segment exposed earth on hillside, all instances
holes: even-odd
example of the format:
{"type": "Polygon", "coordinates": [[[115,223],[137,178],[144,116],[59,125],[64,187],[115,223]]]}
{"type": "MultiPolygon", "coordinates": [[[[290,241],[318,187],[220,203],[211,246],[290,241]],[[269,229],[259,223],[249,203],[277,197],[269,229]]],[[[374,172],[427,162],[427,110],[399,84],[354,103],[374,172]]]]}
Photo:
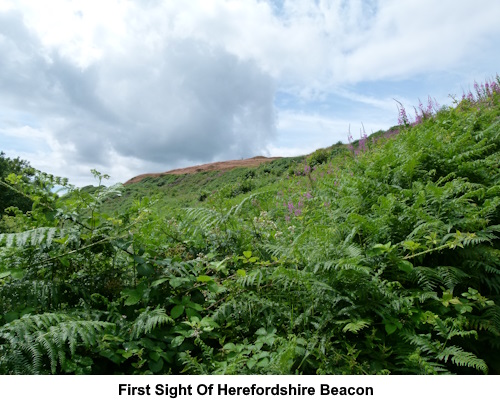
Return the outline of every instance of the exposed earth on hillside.
{"type": "Polygon", "coordinates": [[[178,169],[171,170],[166,172],[158,173],[149,173],[136,176],[124,183],[125,185],[139,182],[145,178],[152,177],[158,177],[169,174],[189,174],[210,171],[217,171],[228,170],[240,167],[256,167],[263,163],[267,163],[280,158],[278,157],[272,157],[256,156],[256,157],[245,159],[210,163],[178,169]]]}

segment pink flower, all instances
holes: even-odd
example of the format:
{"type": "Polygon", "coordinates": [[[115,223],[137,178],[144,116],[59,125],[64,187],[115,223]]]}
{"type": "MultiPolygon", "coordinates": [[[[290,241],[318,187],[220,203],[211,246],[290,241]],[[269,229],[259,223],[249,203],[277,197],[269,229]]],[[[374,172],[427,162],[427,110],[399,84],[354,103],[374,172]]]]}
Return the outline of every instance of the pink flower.
{"type": "Polygon", "coordinates": [[[410,121],[409,121],[405,108],[401,104],[400,108],[398,107],[399,114],[398,117],[398,124],[401,125],[408,125],[410,121]]]}

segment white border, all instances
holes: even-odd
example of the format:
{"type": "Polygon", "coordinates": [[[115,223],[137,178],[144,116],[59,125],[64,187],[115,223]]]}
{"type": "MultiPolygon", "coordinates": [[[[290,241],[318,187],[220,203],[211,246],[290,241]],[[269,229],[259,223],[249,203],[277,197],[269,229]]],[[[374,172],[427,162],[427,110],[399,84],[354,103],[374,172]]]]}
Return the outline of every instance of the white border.
{"type": "Polygon", "coordinates": [[[500,376],[0,376],[0,386],[2,403],[43,403],[73,405],[94,403],[113,404],[158,404],[173,403],[177,405],[198,403],[219,405],[230,404],[244,405],[259,402],[277,404],[301,403],[307,405],[314,400],[314,405],[339,403],[344,404],[372,404],[397,405],[427,401],[429,405],[443,401],[460,404],[488,401],[496,397],[500,376]],[[235,387],[256,385],[261,387],[278,385],[287,387],[290,383],[295,386],[314,387],[315,395],[285,396],[217,395],[216,388],[219,383],[235,387]],[[360,396],[320,395],[321,384],[326,384],[330,387],[373,387],[374,396],[360,396]],[[171,387],[181,385],[185,387],[191,386],[192,395],[173,398],[168,395],[155,395],[156,384],[163,386],[167,384],[171,387]],[[127,384],[138,387],[150,386],[150,395],[119,395],[119,384],[127,384]],[[210,385],[215,385],[212,395],[201,395],[196,391],[210,385]]]}

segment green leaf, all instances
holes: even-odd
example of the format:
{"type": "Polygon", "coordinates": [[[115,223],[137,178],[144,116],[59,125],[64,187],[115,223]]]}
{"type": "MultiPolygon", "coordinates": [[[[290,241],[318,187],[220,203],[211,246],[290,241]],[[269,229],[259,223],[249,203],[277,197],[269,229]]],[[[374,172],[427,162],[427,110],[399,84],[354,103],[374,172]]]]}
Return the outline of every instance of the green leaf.
{"type": "Polygon", "coordinates": [[[390,335],[396,331],[398,327],[396,324],[392,323],[386,323],[385,325],[385,329],[388,335],[390,335]]]}
{"type": "Polygon", "coordinates": [[[448,304],[457,305],[461,304],[461,302],[458,298],[454,298],[452,293],[449,291],[444,291],[443,293],[443,297],[441,300],[442,304],[446,307],[447,307],[450,305],[448,304]]]}
{"type": "Polygon", "coordinates": [[[268,367],[269,363],[270,363],[269,358],[266,357],[266,358],[261,359],[257,364],[257,366],[262,367],[260,368],[264,368],[268,367]]]}
{"type": "Polygon", "coordinates": [[[156,287],[156,286],[160,285],[169,280],[168,278],[163,278],[159,279],[155,281],[151,284],[152,287],[156,287]]]}
{"type": "Polygon", "coordinates": [[[155,342],[152,340],[148,338],[141,338],[140,340],[140,344],[147,349],[154,351],[158,349],[158,347],[157,342],[155,342]]]}
{"type": "Polygon", "coordinates": [[[258,360],[253,359],[249,359],[246,364],[247,366],[250,370],[256,365],[257,361],[258,360]]]}
{"type": "Polygon", "coordinates": [[[178,336],[173,339],[172,339],[171,343],[171,347],[177,347],[181,345],[184,342],[185,338],[184,336],[178,336]]]}
{"type": "Polygon", "coordinates": [[[139,264],[143,264],[145,263],[145,259],[142,256],[136,255],[133,256],[135,262],[139,264]]]}
{"type": "Polygon", "coordinates": [[[389,242],[385,244],[379,244],[381,243],[376,244],[370,249],[370,253],[373,255],[380,255],[384,253],[390,252],[392,250],[391,246],[391,242],[389,242]]]}
{"type": "Polygon", "coordinates": [[[7,277],[11,275],[11,272],[9,271],[4,272],[0,273],[0,279],[7,277]]]}
{"type": "Polygon", "coordinates": [[[124,305],[128,306],[137,304],[142,298],[143,294],[143,290],[141,289],[128,289],[130,290],[126,290],[122,291],[122,295],[126,296],[127,297],[125,301],[124,305]]]}
{"type": "Polygon", "coordinates": [[[169,283],[173,288],[177,288],[179,287],[189,280],[188,278],[180,277],[175,277],[170,279],[169,283]]]}
{"type": "Polygon", "coordinates": [[[270,357],[269,352],[265,351],[263,351],[256,353],[253,357],[253,358],[258,360],[263,358],[270,357]]]}
{"type": "Polygon", "coordinates": [[[140,263],[137,268],[137,272],[139,276],[146,277],[150,275],[154,272],[154,269],[152,265],[148,263],[140,263]]]}
{"type": "Polygon", "coordinates": [[[118,364],[122,363],[123,360],[122,359],[117,353],[110,349],[104,349],[99,352],[99,356],[100,355],[106,358],[107,358],[116,364],[118,364]]]}
{"type": "Polygon", "coordinates": [[[158,361],[160,358],[160,354],[158,352],[154,351],[150,352],[149,353],[149,357],[154,361],[158,361]]]}
{"type": "Polygon", "coordinates": [[[224,350],[229,351],[235,351],[236,347],[237,346],[233,343],[228,343],[223,346],[223,348],[224,350]]]}
{"type": "Polygon", "coordinates": [[[417,242],[411,241],[413,240],[409,240],[407,241],[403,241],[402,244],[404,248],[409,250],[414,251],[421,247],[421,244],[417,242]]]}
{"type": "Polygon", "coordinates": [[[409,273],[413,271],[413,264],[410,262],[406,260],[402,260],[398,262],[398,268],[403,271],[409,273]]]}
{"type": "Polygon", "coordinates": [[[176,319],[182,315],[184,311],[184,305],[177,305],[173,307],[171,311],[171,317],[174,319],[176,319]]]}
{"type": "Polygon", "coordinates": [[[214,320],[209,317],[204,317],[200,322],[201,327],[206,331],[213,330],[214,328],[218,328],[219,326],[214,320]]]}
{"type": "Polygon", "coordinates": [[[226,288],[222,286],[220,286],[216,283],[210,283],[207,285],[207,289],[212,292],[217,293],[217,294],[226,291],[226,288]]]}
{"type": "Polygon", "coordinates": [[[7,323],[11,322],[19,318],[19,313],[15,311],[12,311],[5,314],[4,317],[7,323]]]}
{"type": "Polygon", "coordinates": [[[125,350],[121,349],[116,351],[116,353],[121,354],[122,357],[126,359],[128,359],[135,355],[140,351],[136,349],[134,350],[125,350]]]}
{"type": "Polygon", "coordinates": [[[238,269],[240,270],[236,270],[238,271],[236,272],[238,276],[243,277],[247,276],[246,275],[246,271],[241,269],[238,269]]]}
{"type": "Polygon", "coordinates": [[[187,318],[190,319],[194,317],[200,318],[200,313],[194,309],[192,308],[185,308],[187,318]]]}
{"type": "Polygon", "coordinates": [[[137,304],[141,299],[141,296],[127,296],[129,297],[125,300],[124,305],[129,306],[137,304]]]}
{"type": "Polygon", "coordinates": [[[163,359],[160,358],[158,361],[151,360],[148,362],[149,368],[153,373],[157,373],[161,371],[163,367],[164,364],[163,359]]]}
{"type": "Polygon", "coordinates": [[[24,276],[24,271],[21,269],[15,269],[17,270],[12,270],[11,273],[12,278],[19,280],[23,278],[24,276]]]}
{"type": "Polygon", "coordinates": [[[209,282],[214,280],[209,276],[205,275],[201,275],[197,277],[197,281],[200,282],[209,282]]]}
{"type": "Polygon", "coordinates": [[[244,251],[243,254],[247,259],[251,257],[252,255],[252,251],[244,251]]]}
{"type": "Polygon", "coordinates": [[[202,311],[203,309],[203,308],[200,304],[190,301],[186,303],[186,306],[191,308],[197,311],[202,311]]]}
{"type": "Polygon", "coordinates": [[[469,305],[457,305],[456,308],[460,313],[460,314],[464,314],[468,312],[472,312],[473,311],[473,307],[469,305]]]}

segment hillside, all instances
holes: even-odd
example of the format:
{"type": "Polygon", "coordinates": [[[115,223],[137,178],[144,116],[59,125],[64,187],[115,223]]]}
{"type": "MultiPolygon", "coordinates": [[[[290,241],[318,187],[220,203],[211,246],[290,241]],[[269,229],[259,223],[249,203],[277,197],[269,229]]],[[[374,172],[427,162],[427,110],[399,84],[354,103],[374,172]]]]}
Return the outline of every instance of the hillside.
{"type": "MultiPolygon", "coordinates": [[[[108,200],[105,205],[108,211],[121,210],[130,206],[134,200],[145,198],[155,198],[159,205],[171,207],[188,206],[195,206],[216,195],[228,199],[263,189],[275,183],[284,181],[302,171],[305,165],[314,166],[323,163],[346,150],[348,146],[338,143],[329,147],[320,149],[308,155],[284,158],[280,157],[268,157],[257,156],[253,158],[210,163],[191,167],[176,169],[160,173],[149,173],[136,176],[124,183],[123,193],[108,200]]],[[[370,138],[385,136],[393,132],[394,127],[387,131],[380,131],[370,136],[370,138]]],[[[91,186],[85,188],[86,191],[96,190],[91,186]]],[[[357,147],[359,141],[354,141],[353,146],[357,147]]]]}
{"type": "Polygon", "coordinates": [[[399,126],[346,145],[335,145],[304,157],[275,159],[255,167],[238,167],[230,170],[196,171],[146,176],[122,186],[73,189],[62,199],[50,192],[57,180],[49,177],[30,182],[19,177],[13,185],[35,201],[29,214],[16,211],[8,220],[12,232],[0,235],[0,373],[33,374],[435,374],[500,374],[500,77],[455,101],[453,107],[420,106],[411,120],[401,106],[399,126]]]}
{"type": "MultiPolygon", "coordinates": [[[[157,202],[157,206],[174,208],[179,207],[196,206],[217,195],[229,199],[257,190],[280,181],[287,175],[289,170],[297,164],[304,161],[305,157],[295,158],[257,158],[242,160],[212,163],[193,167],[177,169],[163,173],[139,175],[124,184],[120,194],[110,197],[105,203],[105,208],[109,213],[125,210],[133,205],[135,201],[146,198],[153,199],[157,202]]],[[[95,187],[88,187],[88,191],[95,190],[95,187]]]]}
{"type": "Polygon", "coordinates": [[[128,185],[141,181],[145,178],[155,178],[170,174],[191,174],[212,171],[225,171],[243,167],[257,167],[262,164],[270,162],[280,158],[276,157],[271,157],[269,158],[261,156],[257,156],[249,159],[234,160],[219,162],[204,164],[185,168],[175,169],[161,173],[149,173],[136,176],[123,184],[128,185]]]}

